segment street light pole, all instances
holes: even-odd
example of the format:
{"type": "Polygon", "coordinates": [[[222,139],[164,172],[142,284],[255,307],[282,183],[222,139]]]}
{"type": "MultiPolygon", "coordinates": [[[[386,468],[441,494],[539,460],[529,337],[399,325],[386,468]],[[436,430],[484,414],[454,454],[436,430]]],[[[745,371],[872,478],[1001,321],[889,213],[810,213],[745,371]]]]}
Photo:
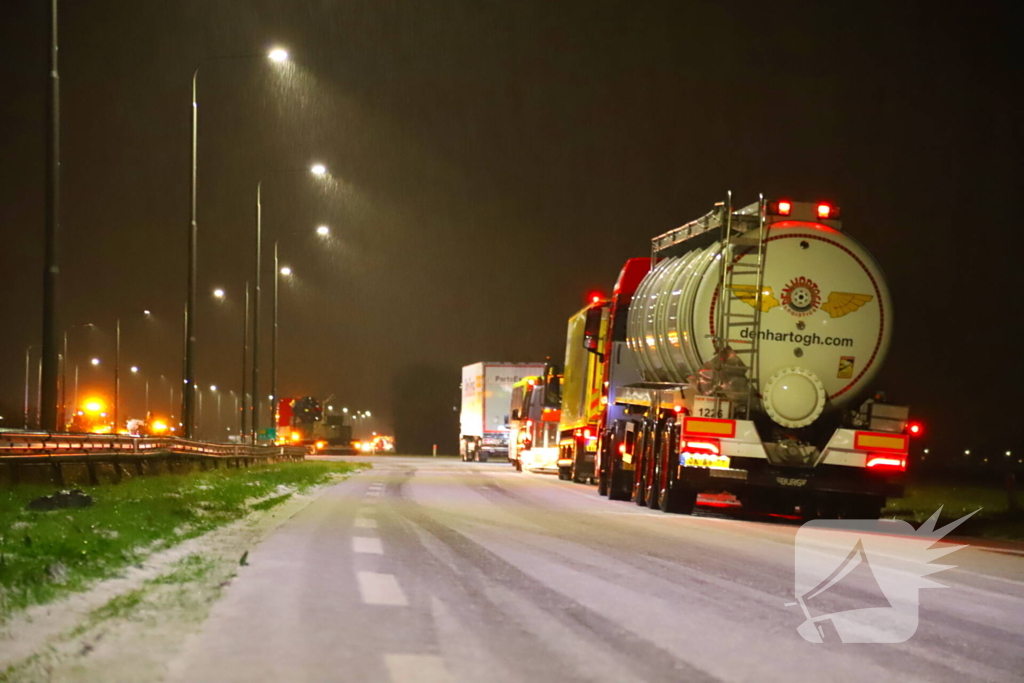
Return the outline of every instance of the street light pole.
{"type": "Polygon", "coordinates": [[[247,280],[245,287],[245,301],[243,325],[243,342],[242,359],[241,407],[239,437],[244,440],[246,437],[246,414],[247,410],[246,405],[247,371],[247,358],[249,351],[249,332],[250,286],[247,280]]]}
{"type": "MultiPolygon", "coordinates": [[[[185,387],[195,388],[194,365],[195,333],[194,326],[196,316],[197,278],[197,188],[198,120],[197,79],[201,64],[194,69],[191,85],[192,105],[191,130],[190,222],[188,236],[188,256],[187,295],[185,313],[185,343],[183,365],[183,383],[185,387]]],[[[196,396],[193,391],[182,390],[182,416],[183,434],[187,439],[192,437],[196,396]]],[[[288,52],[280,48],[275,48],[266,55],[272,62],[281,63],[288,61],[288,52]]],[[[259,56],[253,53],[248,55],[224,56],[214,59],[251,59],[259,56]]]]}
{"type": "Polygon", "coordinates": [[[60,121],[58,55],[58,0],[50,0],[50,13],[49,95],[48,100],[49,126],[47,130],[47,152],[46,171],[47,175],[43,288],[41,361],[39,410],[40,428],[57,431],[57,393],[58,369],[57,295],[59,268],[58,258],[60,165],[60,121]]]}
{"type": "MultiPolygon", "coordinates": [[[[253,393],[252,397],[253,413],[253,444],[256,444],[259,431],[260,411],[259,364],[259,328],[260,296],[260,272],[263,259],[263,208],[262,203],[263,179],[256,182],[256,274],[253,297],[253,393]]],[[[328,171],[323,164],[314,164],[307,170],[315,176],[324,176],[328,171]]],[[[283,172],[296,172],[303,169],[283,169],[283,172]]]]}
{"type": "Polygon", "coordinates": [[[66,402],[67,365],[68,361],[68,332],[65,328],[63,336],[63,350],[62,361],[60,365],[60,392],[59,431],[65,431],[68,421],[66,402]]]}
{"type": "Polygon", "coordinates": [[[114,428],[114,433],[117,433],[119,424],[119,406],[120,390],[119,367],[121,340],[121,328],[120,317],[116,322],[114,374],[114,404],[113,408],[114,428]]]}
{"type": "Polygon", "coordinates": [[[30,388],[31,366],[31,351],[34,346],[30,345],[26,348],[25,359],[25,377],[24,400],[24,428],[29,430],[30,412],[30,388]]]}
{"type": "Polygon", "coordinates": [[[280,277],[279,254],[279,238],[274,241],[274,282],[273,305],[272,348],[272,360],[271,377],[272,385],[271,389],[272,403],[278,402],[277,375],[278,326],[279,318],[279,283],[280,277]]]}
{"type": "Polygon", "coordinates": [[[254,286],[252,351],[253,362],[252,379],[252,431],[253,445],[257,445],[260,419],[259,357],[259,346],[260,328],[259,324],[261,299],[261,247],[262,226],[261,205],[261,193],[262,179],[257,183],[256,206],[255,275],[254,286]]]}

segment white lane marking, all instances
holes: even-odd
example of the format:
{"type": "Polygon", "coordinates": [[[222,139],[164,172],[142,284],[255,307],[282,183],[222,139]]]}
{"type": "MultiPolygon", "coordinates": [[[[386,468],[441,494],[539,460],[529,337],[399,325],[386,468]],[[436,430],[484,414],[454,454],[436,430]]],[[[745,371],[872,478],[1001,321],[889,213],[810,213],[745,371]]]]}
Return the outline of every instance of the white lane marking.
{"type": "Polygon", "coordinates": [[[368,496],[372,498],[379,497],[382,493],[380,489],[377,489],[373,490],[369,490],[367,493],[368,496]]]}
{"type": "Polygon", "coordinates": [[[357,528],[362,528],[373,529],[377,528],[377,523],[375,520],[367,518],[356,518],[353,525],[357,528]]]}
{"type": "Polygon", "coordinates": [[[388,654],[383,657],[392,683],[448,683],[453,680],[445,665],[444,659],[438,656],[428,655],[398,654],[388,654]]]}
{"type": "Polygon", "coordinates": [[[376,605],[407,606],[408,601],[395,576],[390,574],[360,571],[356,575],[362,599],[365,604],[376,605]]]}
{"type": "Polygon", "coordinates": [[[383,554],[383,550],[380,538],[364,537],[357,536],[352,538],[352,550],[357,553],[374,554],[383,554]]]}

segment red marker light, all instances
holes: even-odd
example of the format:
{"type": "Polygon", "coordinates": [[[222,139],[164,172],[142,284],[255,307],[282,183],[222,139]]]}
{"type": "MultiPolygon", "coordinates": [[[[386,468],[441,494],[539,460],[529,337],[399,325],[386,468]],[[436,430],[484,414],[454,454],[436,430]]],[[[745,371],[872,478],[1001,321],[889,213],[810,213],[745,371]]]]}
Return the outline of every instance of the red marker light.
{"type": "Polygon", "coordinates": [[[778,215],[789,216],[792,210],[792,206],[791,202],[784,200],[778,202],[777,209],[778,215]]]}
{"type": "Polygon", "coordinates": [[[919,436],[923,434],[924,430],[923,425],[917,422],[912,422],[908,424],[907,431],[913,436],[919,436]]]}
{"type": "Polygon", "coordinates": [[[583,430],[583,435],[585,439],[589,439],[592,437],[592,433],[590,429],[588,428],[587,428],[583,430]]]}
{"type": "Polygon", "coordinates": [[[832,211],[832,207],[828,204],[821,203],[817,205],[817,215],[819,219],[828,219],[831,215],[832,211]]]}

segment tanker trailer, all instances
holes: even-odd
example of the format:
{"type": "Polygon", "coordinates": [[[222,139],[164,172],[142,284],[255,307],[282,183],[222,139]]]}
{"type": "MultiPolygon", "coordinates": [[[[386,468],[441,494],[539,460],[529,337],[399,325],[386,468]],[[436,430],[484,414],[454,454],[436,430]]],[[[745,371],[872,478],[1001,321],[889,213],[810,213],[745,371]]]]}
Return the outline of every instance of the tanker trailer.
{"type": "Polygon", "coordinates": [[[643,380],[623,388],[615,400],[627,410],[620,424],[608,425],[618,441],[611,450],[620,460],[610,491],[631,487],[634,503],[690,513],[700,492],[730,492],[739,498],[745,509],[761,512],[798,512],[804,516],[877,517],[888,496],[901,496],[908,448],[907,408],[875,401],[856,411],[885,359],[892,332],[892,301],[881,269],[866,249],[842,230],[839,208],[830,204],[761,200],[735,212],[727,200],[702,217],[652,240],[653,267],[638,287],[626,323],[626,344],[643,380]]]}

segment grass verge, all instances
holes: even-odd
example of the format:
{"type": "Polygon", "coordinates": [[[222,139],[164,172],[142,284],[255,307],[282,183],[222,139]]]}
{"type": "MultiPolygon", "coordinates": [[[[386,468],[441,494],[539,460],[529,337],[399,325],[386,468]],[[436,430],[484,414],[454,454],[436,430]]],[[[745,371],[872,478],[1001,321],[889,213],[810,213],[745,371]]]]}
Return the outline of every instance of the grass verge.
{"type": "Polygon", "coordinates": [[[152,553],[234,521],[255,509],[269,509],[302,492],[362,466],[332,462],[301,462],[246,469],[225,469],[187,474],[134,479],[118,485],[81,487],[95,499],[95,504],[87,508],[37,512],[25,510],[27,503],[37,497],[53,493],[53,487],[23,486],[0,490],[0,622],[14,611],[84,589],[95,581],[115,576],[126,567],[139,563],[152,553]]]}
{"type": "Polygon", "coordinates": [[[958,535],[970,535],[996,539],[1019,540],[1024,539],[1024,517],[1019,513],[1013,514],[1008,509],[1007,492],[996,488],[977,486],[930,483],[908,484],[903,498],[890,499],[882,515],[886,517],[894,517],[919,524],[927,519],[941,507],[940,525],[953,521],[976,510],[981,510],[952,533],[958,535]]]}

